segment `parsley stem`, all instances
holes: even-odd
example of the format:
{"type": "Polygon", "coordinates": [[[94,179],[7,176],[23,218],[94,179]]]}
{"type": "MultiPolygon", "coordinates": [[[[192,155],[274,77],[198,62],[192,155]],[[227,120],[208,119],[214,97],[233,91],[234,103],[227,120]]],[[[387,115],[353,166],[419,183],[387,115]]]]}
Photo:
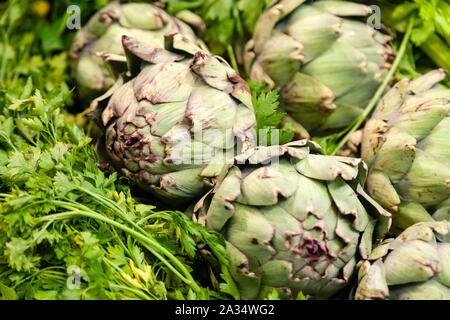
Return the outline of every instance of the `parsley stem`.
{"type": "Polygon", "coordinates": [[[8,40],[8,36],[7,32],[1,32],[2,36],[3,44],[2,49],[3,49],[1,62],[0,67],[0,83],[4,84],[3,83],[5,77],[6,67],[8,59],[8,55],[7,52],[9,44],[8,40]]]}
{"type": "Polygon", "coordinates": [[[145,248],[146,248],[162,262],[177,276],[184,282],[190,286],[196,292],[200,292],[201,288],[197,284],[190,273],[177,257],[176,257],[164,247],[155,240],[146,235],[136,231],[118,222],[92,211],[81,210],[75,206],[65,202],[56,200],[50,202],[71,211],[63,213],[49,215],[41,217],[40,220],[45,221],[49,220],[64,219],[77,215],[85,216],[105,222],[120,229],[133,236],[143,244],[145,248]],[[177,270],[174,267],[161,253],[168,257],[181,271],[184,275],[184,276],[177,270]]]}
{"type": "Polygon", "coordinates": [[[3,138],[4,141],[16,152],[18,151],[16,147],[14,145],[10,139],[5,133],[1,132],[0,133],[0,137],[3,138]]]}
{"type": "Polygon", "coordinates": [[[67,270],[63,267],[59,266],[51,266],[38,270],[32,274],[26,277],[15,283],[13,287],[11,287],[15,289],[23,283],[31,279],[33,279],[37,277],[40,273],[47,272],[50,270],[56,269],[60,269],[64,271],[67,270]]]}
{"type": "Polygon", "coordinates": [[[139,290],[130,288],[126,286],[114,284],[111,284],[111,287],[118,289],[122,289],[123,290],[128,291],[136,295],[140,298],[144,300],[154,300],[156,299],[152,299],[145,294],[140,291],[139,290]]]}
{"type": "MultiPolygon", "coordinates": [[[[333,156],[343,147],[353,133],[360,127],[363,122],[371,112],[383,94],[387,86],[391,80],[399,65],[405,53],[407,45],[411,36],[413,27],[414,25],[415,17],[416,16],[412,15],[409,21],[408,27],[403,39],[397,56],[390,70],[386,76],[383,82],[379,87],[375,94],[367,106],[362,114],[350,125],[350,130],[346,134],[340,141],[334,149],[330,155],[333,156]]],[[[349,130],[347,128],[345,131],[349,130]]]]}
{"type": "Polygon", "coordinates": [[[126,246],[120,237],[116,229],[112,228],[112,231],[116,237],[120,245],[124,250],[124,251],[127,255],[131,256],[131,254],[126,246]]]}
{"type": "Polygon", "coordinates": [[[127,216],[127,214],[118,204],[111,200],[96,193],[92,192],[89,190],[74,184],[73,186],[80,191],[84,192],[89,195],[96,199],[102,204],[116,212],[119,216],[132,225],[138,230],[144,234],[148,234],[145,230],[133,221],[127,216]]]}
{"type": "Polygon", "coordinates": [[[239,73],[239,68],[237,62],[236,57],[234,53],[233,47],[230,45],[228,45],[227,48],[227,52],[233,69],[238,73],[239,73]]]}

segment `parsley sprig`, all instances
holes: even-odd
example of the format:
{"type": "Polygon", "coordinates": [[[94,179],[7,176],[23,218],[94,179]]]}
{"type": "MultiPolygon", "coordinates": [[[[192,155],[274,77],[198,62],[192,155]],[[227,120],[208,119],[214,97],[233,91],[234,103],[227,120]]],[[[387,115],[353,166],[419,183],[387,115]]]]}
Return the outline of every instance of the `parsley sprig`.
{"type": "Polygon", "coordinates": [[[206,230],[179,211],[156,211],[154,206],[137,202],[132,196],[126,180],[119,180],[116,174],[106,174],[97,167],[97,159],[89,138],[74,124],[67,120],[60,108],[64,104],[65,95],[61,90],[43,98],[39,90],[35,91],[30,77],[21,95],[4,92],[0,99],[6,103],[0,113],[0,257],[0,292],[4,297],[14,295],[20,298],[50,299],[76,298],[117,299],[155,299],[180,298],[204,299],[229,297],[224,293],[239,296],[229,275],[225,249],[225,242],[220,234],[206,230]],[[214,288],[202,287],[194,277],[193,266],[198,256],[198,249],[207,245],[217,258],[225,281],[214,288]],[[79,287],[75,289],[68,287],[71,268],[79,268],[79,287]]]}

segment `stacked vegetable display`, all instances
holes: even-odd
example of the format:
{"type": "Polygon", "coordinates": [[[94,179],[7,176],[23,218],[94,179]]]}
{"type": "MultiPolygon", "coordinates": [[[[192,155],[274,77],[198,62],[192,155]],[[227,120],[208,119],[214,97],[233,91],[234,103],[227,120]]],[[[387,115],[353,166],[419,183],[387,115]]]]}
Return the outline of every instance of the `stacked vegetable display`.
{"type": "MultiPolygon", "coordinates": [[[[230,1],[228,5],[212,0],[196,2],[166,0],[162,2],[103,1],[78,33],[63,30],[69,16],[59,21],[48,17],[44,1],[7,3],[0,25],[6,34],[26,32],[28,25],[18,27],[18,19],[30,13],[59,27],[61,40],[71,33],[70,41],[48,44],[44,40],[25,42],[18,36],[16,52],[8,42],[2,43],[0,140],[0,297],[9,299],[450,299],[450,89],[445,86],[446,70],[434,65],[414,74],[414,79],[404,78],[405,68],[411,68],[409,40],[414,32],[416,12],[411,9],[403,40],[386,28],[376,30],[367,22],[374,9],[361,2],[321,0],[230,1]],[[24,67],[19,55],[38,51],[49,70],[60,72],[46,80],[24,67]],[[359,128],[359,135],[352,139],[352,157],[335,156],[359,128]],[[67,84],[56,90],[60,79],[67,79],[67,84]]],[[[442,26],[441,15],[436,15],[437,25],[442,26]]]]}

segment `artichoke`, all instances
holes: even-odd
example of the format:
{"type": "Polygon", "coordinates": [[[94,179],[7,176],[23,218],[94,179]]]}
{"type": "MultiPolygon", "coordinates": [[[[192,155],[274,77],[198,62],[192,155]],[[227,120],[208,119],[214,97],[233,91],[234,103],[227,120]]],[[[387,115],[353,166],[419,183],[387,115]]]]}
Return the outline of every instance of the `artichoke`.
{"type": "Polygon", "coordinates": [[[282,107],[297,121],[310,132],[320,133],[339,129],[348,125],[361,113],[380,85],[391,66],[392,52],[388,44],[391,38],[371,28],[361,19],[368,16],[370,8],[366,5],[345,1],[312,1],[305,4],[305,0],[280,0],[267,10],[258,21],[252,39],[247,43],[244,56],[245,69],[252,80],[266,82],[270,88],[275,88],[280,91],[282,107]]]}
{"type": "Polygon", "coordinates": [[[119,169],[124,174],[144,189],[153,193],[160,199],[172,204],[180,204],[191,201],[201,196],[214,185],[215,178],[229,159],[255,145],[256,123],[249,86],[223,59],[211,55],[197,46],[182,34],[165,35],[165,49],[153,47],[124,35],[122,41],[127,57],[127,64],[114,56],[104,55],[106,60],[114,70],[122,70],[126,64],[130,69],[120,77],[114,86],[103,95],[92,102],[90,114],[99,120],[106,131],[104,137],[97,145],[97,150],[104,167],[119,169]]]}
{"type": "Polygon", "coordinates": [[[388,239],[375,249],[366,261],[362,263],[358,274],[359,282],[355,294],[355,299],[383,299],[406,300],[450,300],[450,241],[448,237],[450,233],[450,222],[446,221],[426,222],[418,223],[408,228],[395,239],[388,239]]]}
{"type": "MultiPolygon", "coordinates": [[[[100,52],[107,52],[111,54],[124,55],[121,39],[122,35],[126,35],[136,38],[150,46],[164,48],[164,34],[178,32],[195,41],[195,35],[189,26],[179,19],[170,16],[163,10],[153,5],[146,3],[129,3],[121,4],[117,1],[112,1],[104,8],[96,13],[82,29],[77,33],[71,48],[74,75],[79,86],[80,94],[88,99],[93,98],[104,92],[114,84],[114,79],[101,57],[95,55],[100,52]]],[[[201,25],[201,21],[192,21],[193,24],[201,25]]]]}
{"type": "Polygon", "coordinates": [[[367,167],[360,159],[326,156],[312,152],[320,153],[320,147],[311,141],[301,139],[282,146],[260,147],[253,148],[234,158],[235,165],[221,175],[215,187],[194,206],[194,219],[208,228],[222,233],[227,241],[226,249],[230,262],[231,273],[244,299],[260,299],[276,289],[282,298],[294,298],[299,292],[321,299],[329,298],[348,284],[359,258],[367,258],[371,251],[377,217],[381,219],[375,232],[382,237],[390,226],[390,214],[369,197],[362,189],[367,167]]]}
{"type": "Polygon", "coordinates": [[[450,90],[439,87],[437,83],[445,77],[445,73],[442,69],[438,69],[414,80],[404,79],[397,83],[380,101],[371,118],[365,125],[361,152],[362,157],[369,167],[367,185],[368,193],[389,211],[393,214],[393,231],[398,233],[417,222],[429,222],[434,221],[431,215],[443,205],[450,197],[450,111],[450,90]]]}

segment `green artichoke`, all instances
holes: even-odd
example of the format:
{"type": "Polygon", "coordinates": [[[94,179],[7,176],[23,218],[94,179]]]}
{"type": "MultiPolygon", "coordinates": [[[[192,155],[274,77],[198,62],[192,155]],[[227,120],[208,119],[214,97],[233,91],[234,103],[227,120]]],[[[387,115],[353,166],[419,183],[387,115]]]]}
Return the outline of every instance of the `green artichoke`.
{"type": "Polygon", "coordinates": [[[382,237],[390,226],[390,214],[369,197],[361,186],[365,178],[366,166],[360,159],[326,156],[310,152],[320,152],[320,146],[308,140],[301,140],[278,146],[253,148],[235,158],[235,165],[221,175],[216,186],[194,206],[194,219],[208,228],[222,233],[226,239],[231,273],[244,299],[260,299],[276,289],[283,298],[294,298],[299,292],[321,299],[328,298],[347,286],[359,258],[367,258],[372,249],[372,241],[377,217],[382,223],[378,224],[377,233],[382,237]]]}
{"type": "MultiPolygon", "coordinates": [[[[93,98],[104,92],[114,84],[114,79],[101,57],[96,54],[102,52],[107,52],[111,54],[124,55],[121,39],[122,35],[126,35],[136,38],[150,46],[164,48],[164,34],[178,32],[195,41],[195,35],[189,26],[179,19],[170,16],[163,10],[153,5],[146,3],[129,3],[121,4],[117,1],[112,1],[104,8],[96,13],[81,30],[77,33],[71,48],[71,57],[73,61],[73,67],[74,75],[79,85],[80,95],[86,97],[86,99],[93,98]]],[[[192,21],[193,24],[201,25],[201,21],[192,21]]]]}
{"type": "Polygon", "coordinates": [[[197,46],[182,34],[176,33],[165,37],[165,49],[151,46],[124,35],[122,39],[127,58],[126,63],[114,56],[105,55],[105,59],[114,69],[121,70],[127,65],[129,69],[108,92],[91,103],[91,114],[99,120],[106,130],[105,136],[97,145],[98,153],[105,167],[116,168],[144,189],[150,191],[162,200],[174,204],[192,201],[205,193],[214,183],[214,178],[229,159],[255,145],[256,123],[249,86],[223,59],[211,55],[197,46]]]}
{"type": "Polygon", "coordinates": [[[450,300],[450,242],[448,237],[450,233],[450,222],[446,221],[439,222],[428,222],[418,223],[408,228],[395,239],[388,239],[375,249],[366,261],[362,263],[358,274],[359,282],[355,294],[355,299],[361,300],[376,299],[411,300],[450,300]]]}
{"type": "Polygon", "coordinates": [[[380,100],[379,104],[364,129],[361,153],[363,159],[369,167],[367,185],[368,193],[389,211],[393,214],[393,231],[399,232],[417,222],[430,222],[434,220],[431,216],[450,196],[450,90],[439,87],[437,83],[445,77],[445,73],[441,68],[412,81],[405,79],[399,82],[380,100]]]}
{"type": "Polygon", "coordinates": [[[317,133],[338,129],[347,126],[361,113],[380,85],[391,67],[392,51],[388,44],[391,38],[368,26],[362,19],[368,16],[370,8],[366,5],[345,1],[312,1],[305,4],[306,0],[280,0],[267,10],[259,20],[256,26],[253,37],[246,45],[244,61],[247,72],[252,80],[266,82],[270,87],[280,90],[281,106],[297,121],[309,131],[317,133]]]}

